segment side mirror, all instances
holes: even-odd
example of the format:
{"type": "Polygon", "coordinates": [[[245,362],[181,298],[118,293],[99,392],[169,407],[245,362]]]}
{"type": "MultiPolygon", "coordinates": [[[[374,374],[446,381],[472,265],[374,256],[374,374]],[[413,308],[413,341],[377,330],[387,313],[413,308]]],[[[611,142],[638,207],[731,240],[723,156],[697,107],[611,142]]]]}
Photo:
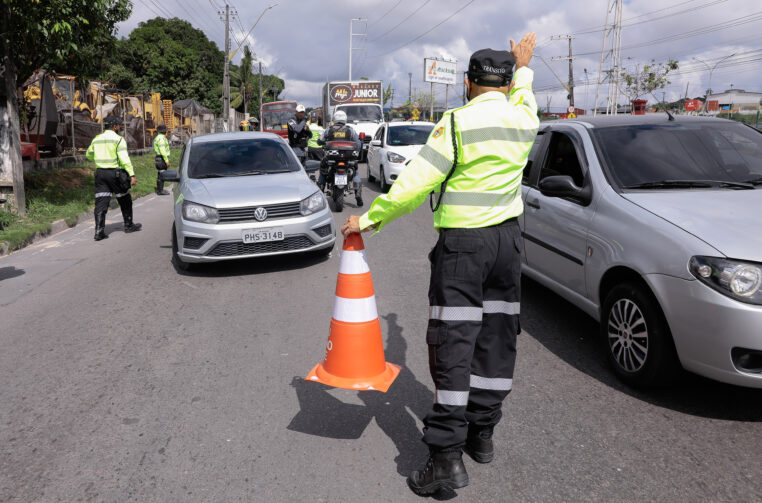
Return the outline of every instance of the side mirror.
{"type": "Polygon", "coordinates": [[[581,188],[575,185],[571,177],[563,174],[558,176],[550,176],[540,181],[538,188],[543,195],[550,197],[571,197],[579,200],[585,204],[589,204],[591,200],[592,192],[590,185],[581,188]]]}
{"type": "Polygon", "coordinates": [[[381,140],[375,140],[375,139],[371,141],[371,145],[374,146],[380,147],[382,143],[381,144],[381,140]]]}
{"type": "Polygon", "coordinates": [[[163,170],[159,172],[159,176],[160,180],[167,182],[180,182],[180,176],[176,170],[163,170]]]}
{"type": "Polygon", "coordinates": [[[319,170],[321,162],[313,159],[314,160],[306,160],[304,166],[306,172],[309,173],[313,173],[318,170],[319,170]]]}

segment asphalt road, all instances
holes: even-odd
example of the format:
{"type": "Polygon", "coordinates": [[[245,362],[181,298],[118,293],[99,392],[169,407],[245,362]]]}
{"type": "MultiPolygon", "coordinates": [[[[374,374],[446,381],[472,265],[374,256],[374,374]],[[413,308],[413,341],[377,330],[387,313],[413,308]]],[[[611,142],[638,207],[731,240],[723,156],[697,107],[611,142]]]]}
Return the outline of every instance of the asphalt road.
{"type": "MultiPolygon", "coordinates": [[[[344,391],[302,380],[323,355],[331,316],[340,245],[328,260],[295,257],[216,264],[189,275],[179,275],[170,264],[171,198],[150,196],[136,202],[135,219],[145,224],[142,233],[124,235],[117,211],[109,211],[111,239],[92,242],[92,224],[83,224],[0,260],[0,501],[26,502],[121,501],[157,502],[418,501],[405,485],[405,476],[424,462],[427,449],[419,442],[421,420],[433,398],[424,340],[427,312],[428,252],[436,238],[427,206],[366,240],[389,361],[404,366],[388,393],[344,391]]],[[[493,464],[479,465],[466,459],[471,485],[437,498],[467,501],[668,501],[758,501],[762,492],[762,391],[727,386],[690,375],[672,389],[643,393],[621,386],[606,367],[594,336],[598,326],[577,309],[539,285],[525,281],[515,386],[504,407],[504,419],[496,431],[497,456],[493,464]]],[[[349,203],[336,222],[362,212],[349,203]]],[[[372,183],[365,189],[368,202],[379,188],[372,183]]]]}

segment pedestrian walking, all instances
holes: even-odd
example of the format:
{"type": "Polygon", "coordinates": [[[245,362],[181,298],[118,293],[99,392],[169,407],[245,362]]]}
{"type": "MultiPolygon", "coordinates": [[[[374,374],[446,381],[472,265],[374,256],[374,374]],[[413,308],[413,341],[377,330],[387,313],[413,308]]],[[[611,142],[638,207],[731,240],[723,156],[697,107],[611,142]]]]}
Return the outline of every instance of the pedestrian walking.
{"type": "Polygon", "coordinates": [[[169,169],[170,165],[169,159],[170,151],[169,141],[166,136],[167,127],[163,124],[162,124],[157,127],[157,134],[153,142],[153,147],[155,154],[155,163],[157,171],[156,192],[157,195],[169,195],[168,191],[164,190],[164,182],[161,178],[161,172],[169,169]]]}
{"type": "Polygon", "coordinates": [[[521,188],[522,173],[538,129],[537,105],[532,90],[533,71],[528,67],[536,42],[535,33],[529,33],[517,44],[511,39],[511,52],[483,49],[471,55],[466,82],[469,104],[446,112],[433,130],[425,146],[398,177],[388,194],[377,197],[365,215],[349,217],[342,228],[343,235],[374,229],[380,230],[395,218],[415,210],[431,192],[435,227],[440,235],[430,254],[429,317],[426,339],[429,352],[430,372],[436,389],[434,405],[424,420],[423,440],[431,451],[424,467],[408,476],[409,487],[419,495],[431,494],[444,487],[459,488],[469,483],[462,457],[463,450],[479,463],[490,463],[494,455],[492,433],[501,418],[501,406],[512,387],[520,309],[520,256],[523,244],[517,218],[523,211],[521,188]]]}
{"type": "Polygon", "coordinates": [[[111,197],[115,196],[122,213],[124,224],[124,232],[129,233],[138,231],[142,228],[142,224],[133,222],[132,199],[128,189],[138,183],[128,154],[126,140],[118,134],[122,127],[122,120],[117,117],[110,116],[103,119],[106,130],[93,139],[86,153],[87,159],[95,162],[97,168],[95,175],[95,207],[94,211],[95,223],[95,240],[99,241],[108,237],[105,232],[105,221],[111,197]]]}

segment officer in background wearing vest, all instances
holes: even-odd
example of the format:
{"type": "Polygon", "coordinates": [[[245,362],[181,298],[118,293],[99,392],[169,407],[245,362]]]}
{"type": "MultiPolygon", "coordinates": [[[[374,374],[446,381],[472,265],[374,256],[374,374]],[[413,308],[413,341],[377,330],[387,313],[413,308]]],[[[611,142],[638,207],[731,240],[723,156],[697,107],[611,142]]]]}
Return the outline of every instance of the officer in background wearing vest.
{"type": "Polygon", "coordinates": [[[157,134],[153,142],[153,147],[155,154],[155,164],[157,171],[156,194],[159,195],[169,195],[168,191],[164,190],[164,182],[161,178],[161,172],[166,170],[169,168],[170,164],[169,160],[170,150],[169,142],[165,134],[168,128],[163,124],[162,124],[157,127],[157,134]]]}
{"type": "Polygon", "coordinates": [[[95,240],[99,241],[108,237],[105,232],[106,215],[112,195],[115,195],[121,210],[124,222],[124,232],[129,233],[139,231],[143,225],[139,223],[133,223],[132,199],[128,189],[138,183],[128,154],[126,140],[118,134],[122,126],[122,120],[117,117],[110,116],[105,118],[104,125],[107,129],[93,139],[86,153],[87,159],[95,162],[97,168],[95,175],[95,207],[94,211],[95,223],[95,240]]]}
{"type": "Polygon", "coordinates": [[[535,33],[529,33],[517,44],[511,39],[511,52],[482,49],[471,55],[466,83],[470,102],[466,106],[445,112],[417,157],[403,170],[387,195],[378,196],[366,214],[349,218],[341,229],[343,234],[385,227],[394,219],[417,208],[433,190],[434,226],[440,236],[430,255],[429,318],[426,339],[429,351],[430,371],[436,388],[434,405],[424,420],[423,441],[429,446],[430,456],[422,470],[411,473],[407,484],[419,495],[431,494],[443,487],[458,488],[469,484],[462,456],[463,450],[479,463],[490,463],[494,455],[492,432],[501,417],[501,403],[511,390],[516,352],[516,342],[519,331],[521,254],[523,243],[517,219],[523,212],[521,193],[522,172],[539,128],[536,103],[532,90],[533,71],[528,68],[536,42],[535,33]]]}
{"type": "Polygon", "coordinates": [[[308,159],[322,161],[324,154],[323,148],[318,144],[318,140],[324,132],[324,128],[322,126],[322,118],[317,118],[316,122],[308,124],[311,133],[311,137],[309,140],[307,145],[308,149],[308,159]]]}

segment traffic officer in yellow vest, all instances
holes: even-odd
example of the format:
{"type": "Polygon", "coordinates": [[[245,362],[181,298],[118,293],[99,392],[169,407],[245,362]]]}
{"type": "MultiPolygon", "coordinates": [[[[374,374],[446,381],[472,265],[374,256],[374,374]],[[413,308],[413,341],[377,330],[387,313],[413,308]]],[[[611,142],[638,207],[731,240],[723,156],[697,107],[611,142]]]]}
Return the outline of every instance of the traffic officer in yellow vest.
{"type": "Polygon", "coordinates": [[[162,171],[169,169],[170,164],[169,159],[170,151],[169,142],[166,136],[167,127],[163,124],[162,124],[157,127],[157,134],[153,142],[153,147],[155,154],[155,164],[157,171],[156,194],[159,195],[169,195],[168,191],[164,190],[164,183],[160,176],[162,171]]]}
{"type": "Polygon", "coordinates": [[[308,123],[309,128],[311,133],[311,137],[308,141],[307,148],[308,146],[308,159],[322,161],[324,155],[324,151],[317,141],[321,136],[325,130],[322,126],[322,119],[318,118],[315,122],[308,123]]]}
{"type": "Polygon", "coordinates": [[[95,177],[95,234],[94,239],[98,241],[108,237],[105,232],[105,222],[111,196],[115,195],[121,210],[124,222],[124,231],[128,233],[139,231],[143,225],[133,222],[132,199],[129,191],[130,187],[136,185],[137,181],[127,150],[126,140],[118,134],[122,126],[122,120],[116,117],[110,116],[104,120],[104,125],[107,129],[93,139],[86,153],[87,159],[94,161],[97,167],[95,177]]]}
{"type": "Polygon", "coordinates": [[[365,215],[350,217],[342,227],[342,234],[383,228],[394,219],[416,209],[433,190],[434,225],[440,236],[430,255],[429,319],[426,337],[431,373],[436,390],[434,406],[424,419],[423,439],[431,453],[423,469],[412,473],[407,481],[412,490],[420,495],[431,494],[443,487],[458,488],[468,484],[468,476],[462,460],[462,449],[480,464],[493,460],[492,431],[501,418],[501,404],[512,388],[520,307],[520,255],[524,245],[516,217],[522,215],[521,185],[522,173],[539,127],[536,102],[532,90],[533,71],[528,68],[536,42],[535,33],[529,33],[517,44],[511,39],[511,52],[482,49],[471,55],[466,82],[470,102],[466,106],[445,112],[417,157],[404,169],[387,194],[378,197],[365,215]]]}

